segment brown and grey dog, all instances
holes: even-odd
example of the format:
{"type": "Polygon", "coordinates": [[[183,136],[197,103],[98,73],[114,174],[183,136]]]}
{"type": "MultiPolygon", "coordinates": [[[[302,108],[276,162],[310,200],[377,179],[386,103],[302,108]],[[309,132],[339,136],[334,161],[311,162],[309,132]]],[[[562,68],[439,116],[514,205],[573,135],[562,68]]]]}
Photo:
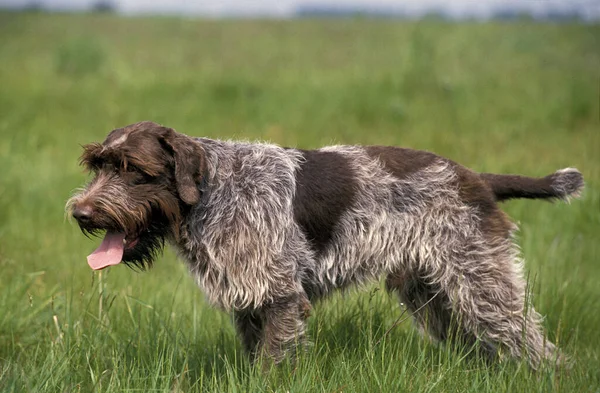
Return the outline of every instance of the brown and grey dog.
{"type": "Polygon", "coordinates": [[[224,141],[189,137],[152,122],[142,122],[112,131],[104,142],[85,145],[81,161],[96,177],[66,205],[85,233],[106,232],[101,245],[87,259],[94,270],[123,262],[141,268],[151,265],[166,240],[176,248],[211,303],[233,313],[243,345],[253,358],[258,353],[278,362],[303,341],[310,304],[334,290],[386,277],[387,288],[398,294],[422,330],[441,342],[453,337],[462,343],[482,343],[486,351],[526,358],[535,369],[543,359],[556,359],[558,355],[541,330],[540,317],[527,302],[526,289],[519,252],[510,235],[516,227],[498,207],[496,202],[514,198],[566,199],[578,195],[584,185],[581,173],[569,167],[542,178],[477,173],[433,153],[393,147],[332,146],[314,150],[284,148],[269,144],[224,141]]]}

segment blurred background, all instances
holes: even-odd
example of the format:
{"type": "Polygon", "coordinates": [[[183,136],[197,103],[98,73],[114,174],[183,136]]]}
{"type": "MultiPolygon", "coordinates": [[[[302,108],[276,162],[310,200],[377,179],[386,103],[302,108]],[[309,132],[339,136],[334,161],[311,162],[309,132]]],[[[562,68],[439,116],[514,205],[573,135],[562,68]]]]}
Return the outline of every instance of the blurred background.
{"type": "Polygon", "coordinates": [[[205,1],[167,0],[2,0],[0,4],[7,8],[19,9],[59,11],[92,11],[115,12],[128,15],[151,14],[216,17],[262,17],[285,18],[316,16],[340,17],[356,15],[398,18],[412,18],[435,17],[461,20],[470,19],[486,20],[491,19],[507,20],[521,18],[530,18],[538,20],[577,20],[592,21],[600,18],[600,3],[596,0],[540,0],[536,1],[508,0],[487,0],[483,1],[463,0],[442,1],[438,0],[271,0],[256,1],[230,0],[214,2],[205,1]]]}
{"type": "Polygon", "coordinates": [[[0,0],[0,391],[334,391],[598,391],[600,384],[600,205],[600,4],[598,0],[499,1],[336,0],[324,1],[233,1],[207,2],[132,0],[0,0]],[[463,364],[462,358],[415,335],[408,321],[389,333],[381,346],[375,346],[403,309],[377,285],[317,305],[310,323],[310,334],[317,342],[298,372],[263,379],[243,358],[229,316],[208,306],[184,267],[169,248],[149,272],[137,273],[120,266],[92,274],[85,259],[100,240],[86,238],[64,216],[64,204],[74,190],[90,178],[77,164],[82,144],[103,140],[110,130],[142,120],[153,120],[190,135],[229,139],[265,140],[287,146],[314,148],[330,144],[372,144],[395,145],[433,151],[479,171],[544,176],[560,168],[575,166],[583,172],[587,186],[582,198],[568,205],[516,200],[502,206],[521,227],[518,234],[535,306],[544,316],[548,336],[577,361],[570,373],[550,370],[538,378],[521,365],[505,364],[492,371],[480,364],[463,364]]]}

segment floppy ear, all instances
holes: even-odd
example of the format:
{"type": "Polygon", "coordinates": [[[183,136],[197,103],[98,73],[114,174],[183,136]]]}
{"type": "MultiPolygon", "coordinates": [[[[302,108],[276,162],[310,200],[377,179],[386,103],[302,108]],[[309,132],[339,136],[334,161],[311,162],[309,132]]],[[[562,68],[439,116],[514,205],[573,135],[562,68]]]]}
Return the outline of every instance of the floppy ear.
{"type": "Polygon", "coordinates": [[[164,142],[174,157],[174,173],[177,191],[181,199],[188,205],[194,205],[198,203],[200,199],[200,193],[198,189],[198,184],[204,171],[204,153],[199,143],[187,136],[180,134],[169,128],[163,138],[164,142]]]}

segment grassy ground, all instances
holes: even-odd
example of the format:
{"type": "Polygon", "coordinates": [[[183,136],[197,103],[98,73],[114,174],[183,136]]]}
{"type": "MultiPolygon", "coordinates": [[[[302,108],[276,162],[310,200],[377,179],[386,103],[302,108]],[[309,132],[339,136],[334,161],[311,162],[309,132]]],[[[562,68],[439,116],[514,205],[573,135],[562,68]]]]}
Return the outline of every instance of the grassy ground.
{"type": "Polygon", "coordinates": [[[599,392],[600,386],[600,125],[599,117],[600,27],[577,25],[401,23],[390,21],[348,20],[324,21],[197,21],[165,18],[123,19],[112,16],[80,16],[0,13],[0,390],[8,392],[224,391],[357,392],[390,391],[454,392],[545,391],[599,392]],[[309,324],[313,345],[293,369],[287,364],[265,376],[250,366],[241,353],[229,316],[208,307],[182,265],[169,249],[150,272],[135,273],[122,266],[92,274],[84,258],[98,243],[87,239],[63,217],[64,201],[87,177],[77,165],[80,144],[101,140],[110,129],[148,118],[197,136],[257,139],[306,148],[329,144],[392,144],[435,151],[480,171],[509,172],[543,175],[565,166],[576,166],[586,175],[587,187],[583,198],[569,205],[527,201],[508,202],[504,207],[521,227],[519,236],[537,309],[544,314],[549,337],[577,361],[571,370],[544,370],[534,375],[522,364],[510,362],[488,367],[420,337],[406,321],[385,335],[403,309],[377,285],[318,304],[309,324]]]}

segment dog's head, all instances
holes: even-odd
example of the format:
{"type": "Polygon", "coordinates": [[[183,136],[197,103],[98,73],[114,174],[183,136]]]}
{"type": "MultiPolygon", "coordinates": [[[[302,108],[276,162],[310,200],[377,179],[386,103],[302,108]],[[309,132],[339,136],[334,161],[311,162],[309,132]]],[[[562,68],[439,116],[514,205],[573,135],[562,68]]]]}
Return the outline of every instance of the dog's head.
{"type": "Polygon", "coordinates": [[[102,243],[88,258],[89,265],[94,269],[100,269],[123,262],[141,268],[151,265],[155,256],[162,248],[166,237],[179,237],[178,229],[184,211],[199,201],[200,193],[198,186],[204,172],[204,155],[201,145],[193,139],[152,122],[146,121],[113,130],[102,144],[94,143],[85,146],[80,163],[95,175],[89,184],[67,202],[67,211],[74,217],[85,234],[105,234],[102,243]]]}

